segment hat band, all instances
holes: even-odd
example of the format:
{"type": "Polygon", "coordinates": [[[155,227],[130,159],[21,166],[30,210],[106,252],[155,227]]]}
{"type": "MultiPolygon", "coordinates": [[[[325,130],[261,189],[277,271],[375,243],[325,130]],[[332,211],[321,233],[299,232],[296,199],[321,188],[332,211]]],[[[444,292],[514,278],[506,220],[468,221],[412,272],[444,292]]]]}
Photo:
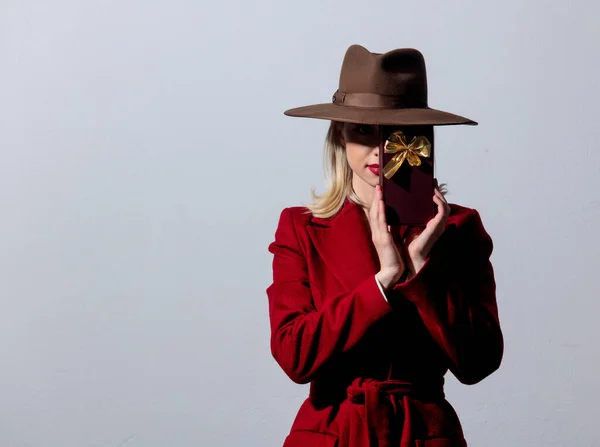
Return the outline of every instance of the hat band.
{"type": "Polygon", "coordinates": [[[427,107],[427,103],[417,98],[397,95],[384,95],[372,93],[347,93],[337,90],[333,96],[332,102],[337,105],[351,106],[355,107],[372,108],[420,108],[427,107]]]}

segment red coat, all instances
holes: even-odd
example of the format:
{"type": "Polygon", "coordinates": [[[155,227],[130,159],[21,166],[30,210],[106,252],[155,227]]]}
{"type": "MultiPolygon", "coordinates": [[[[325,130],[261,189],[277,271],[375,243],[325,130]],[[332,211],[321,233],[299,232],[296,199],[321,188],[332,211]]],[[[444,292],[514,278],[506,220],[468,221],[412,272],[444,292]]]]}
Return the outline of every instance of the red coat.
{"type": "Polygon", "coordinates": [[[272,356],[295,383],[310,383],[310,393],[300,408],[283,447],[454,447],[467,445],[455,409],[444,399],[443,378],[448,369],[464,384],[475,384],[499,368],[503,354],[503,338],[498,319],[493,268],[489,260],[493,242],[485,230],[477,211],[453,204],[445,229],[420,271],[408,281],[397,284],[383,297],[375,279],[380,265],[371,238],[367,217],[359,206],[347,200],[342,210],[330,219],[312,217],[303,206],[283,209],[270,250],[273,255],[273,282],[268,288],[272,356]]]}

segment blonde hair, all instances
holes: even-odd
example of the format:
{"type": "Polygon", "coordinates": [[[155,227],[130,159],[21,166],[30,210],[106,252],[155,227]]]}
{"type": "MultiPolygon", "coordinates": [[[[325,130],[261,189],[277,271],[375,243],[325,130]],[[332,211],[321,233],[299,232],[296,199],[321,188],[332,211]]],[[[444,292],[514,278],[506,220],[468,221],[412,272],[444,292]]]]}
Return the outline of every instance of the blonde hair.
{"type": "MultiPolygon", "coordinates": [[[[361,206],[367,206],[360,199],[355,192],[352,185],[353,172],[348,163],[346,156],[345,147],[341,144],[338,131],[341,131],[342,122],[331,121],[325,140],[323,165],[327,187],[326,191],[322,194],[317,194],[314,188],[311,189],[312,202],[304,206],[307,208],[307,213],[311,213],[314,217],[325,218],[330,218],[339,212],[345,203],[346,198],[361,206]]],[[[446,184],[440,184],[439,188],[443,195],[447,194],[446,184]]]]}

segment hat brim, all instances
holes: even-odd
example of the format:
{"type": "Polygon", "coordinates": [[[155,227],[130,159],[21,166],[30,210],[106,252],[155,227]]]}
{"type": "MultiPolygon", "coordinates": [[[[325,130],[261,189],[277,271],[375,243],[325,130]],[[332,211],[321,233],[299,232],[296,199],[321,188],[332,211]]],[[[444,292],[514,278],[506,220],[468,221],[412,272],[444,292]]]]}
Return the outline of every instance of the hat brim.
{"type": "Polygon", "coordinates": [[[429,108],[401,108],[395,109],[369,108],[349,106],[342,106],[331,103],[324,103],[289,109],[284,112],[285,116],[323,119],[337,121],[359,123],[364,124],[399,125],[477,125],[478,123],[468,118],[440,110],[429,108]]]}

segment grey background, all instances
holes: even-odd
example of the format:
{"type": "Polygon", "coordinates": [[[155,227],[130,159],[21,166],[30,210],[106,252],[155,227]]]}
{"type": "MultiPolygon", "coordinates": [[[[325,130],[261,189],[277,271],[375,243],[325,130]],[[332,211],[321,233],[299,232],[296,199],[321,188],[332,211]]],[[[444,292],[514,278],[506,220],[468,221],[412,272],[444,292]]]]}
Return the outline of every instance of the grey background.
{"type": "Polygon", "coordinates": [[[343,53],[354,42],[380,53],[399,47],[416,47],[426,55],[431,106],[477,119],[481,126],[441,128],[436,132],[437,177],[450,186],[449,201],[478,209],[496,245],[493,256],[507,353],[500,371],[471,388],[448,376],[447,394],[462,419],[470,446],[594,446],[600,442],[594,413],[598,397],[598,286],[600,204],[598,107],[599,99],[598,2],[373,1],[228,1],[0,1],[0,359],[0,445],[9,447],[74,446],[280,446],[308,389],[290,381],[270,357],[266,288],[271,280],[271,256],[267,251],[282,207],[307,203],[311,186],[323,191],[321,156],[327,121],[284,117],[283,109],[329,100],[336,89],[343,53]]]}

